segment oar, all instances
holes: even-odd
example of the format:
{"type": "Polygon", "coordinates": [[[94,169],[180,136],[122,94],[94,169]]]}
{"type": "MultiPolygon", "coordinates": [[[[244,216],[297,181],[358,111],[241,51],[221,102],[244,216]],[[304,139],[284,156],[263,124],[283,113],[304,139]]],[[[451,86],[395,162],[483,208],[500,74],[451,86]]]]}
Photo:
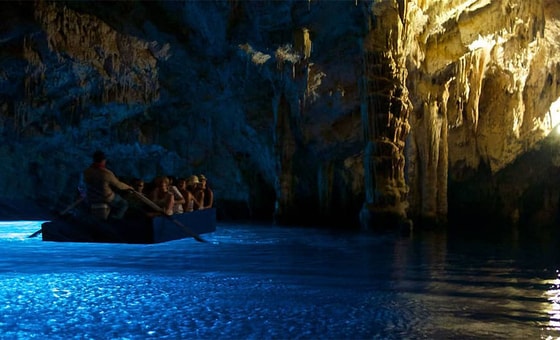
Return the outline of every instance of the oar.
{"type": "MultiPolygon", "coordinates": [[[[79,198],[60,213],[59,213],[58,217],[62,217],[63,216],[68,212],[74,208],[79,204],[86,198],[82,196],[79,198]]],[[[42,229],[39,229],[28,237],[28,238],[32,238],[37,236],[42,233],[42,229]]]]}
{"type": "Polygon", "coordinates": [[[200,242],[207,242],[206,240],[202,239],[199,235],[195,233],[182,223],[176,219],[169,215],[165,214],[165,210],[144,195],[134,190],[131,190],[140,200],[155,210],[162,213],[162,215],[169,219],[178,226],[182,228],[188,235],[192,237],[196,240],[200,242]]]}

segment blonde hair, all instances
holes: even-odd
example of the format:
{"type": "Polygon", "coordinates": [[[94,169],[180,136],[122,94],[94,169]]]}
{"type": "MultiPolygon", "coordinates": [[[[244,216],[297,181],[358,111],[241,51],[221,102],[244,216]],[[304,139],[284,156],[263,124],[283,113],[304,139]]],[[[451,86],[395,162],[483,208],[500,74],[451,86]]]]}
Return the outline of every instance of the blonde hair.
{"type": "Polygon", "coordinates": [[[161,176],[156,178],[155,177],[154,184],[157,186],[159,186],[164,183],[168,185],[170,184],[170,180],[169,179],[167,176],[161,176]]]}

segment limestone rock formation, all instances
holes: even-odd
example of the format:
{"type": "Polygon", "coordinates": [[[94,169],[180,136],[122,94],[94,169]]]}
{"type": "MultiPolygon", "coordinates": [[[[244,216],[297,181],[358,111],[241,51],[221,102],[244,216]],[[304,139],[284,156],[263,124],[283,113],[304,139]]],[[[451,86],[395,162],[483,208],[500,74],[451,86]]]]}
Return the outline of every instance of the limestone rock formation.
{"type": "MultiPolygon", "coordinates": [[[[453,215],[483,218],[495,217],[512,222],[519,213],[519,200],[524,191],[520,190],[511,198],[512,187],[527,186],[507,179],[507,184],[496,184],[503,171],[522,155],[534,149],[559,122],[555,103],[559,95],[555,81],[558,67],[557,44],[551,37],[557,37],[558,4],[553,1],[417,1],[379,1],[371,4],[372,27],[364,44],[364,50],[373,49],[386,58],[373,58],[365,64],[377,72],[376,79],[383,79],[385,86],[378,81],[373,87],[378,93],[386,86],[385,105],[366,108],[367,117],[380,116],[387,124],[378,123],[373,138],[375,145],[374,152],[377,157],[375,175],[374,191],[380,192],[379,198],[367,199],[367,212],[381,210],[388,200],[396,215],[403,219],[408,215],[431,223],[445,222],[449,215],[449,205],[453,205],[453,215]],[[398,180],[404,174],[388,175],[381,172],[399,168],[398,159],[406,159],[406,186],[398,180]],[[485,186],[474,186],[479,190],[463,196],[458,193],[480,180],[485,186]],[[382,147],[388,140],[392,144],[393,156],[382,147]],[[448,197],[448,183],[457,191],[448,197]],[[392,159],[393,164],[382,165],[386,158],[392,159]],[[403,202],[408,205],[405,214],[402,208],[403,202]],[[387,178],[394,184],[386,185],[387,178]]],[[[547,209],[554,211],[558,209],[557,194],[547,209]]],[[[371,94],[365,104],[371,106],[371,94]]]]}
{"type": "Polygon", "coordinates": [[[559,163],[551,130],[558,124],[560,4],[553,0],[491,0],[221,1],[106,2],[41,0],[0,2],[0,150],[1,196],[28,198],[54,208],[71,202],[82,169],[88,165],[92,151],[103,148],[110,157],[110,167],[120,176],[150,179],[162,174],[178,176],[205,173],[213,186],[221,217],[272,218],[281,223],[331,224],[346,228],[376,228],[413,220],[437,223],[478,213],[477,219],[490,216],[507,223],[553,224],[559,196],[554,175],[559,163]]]}

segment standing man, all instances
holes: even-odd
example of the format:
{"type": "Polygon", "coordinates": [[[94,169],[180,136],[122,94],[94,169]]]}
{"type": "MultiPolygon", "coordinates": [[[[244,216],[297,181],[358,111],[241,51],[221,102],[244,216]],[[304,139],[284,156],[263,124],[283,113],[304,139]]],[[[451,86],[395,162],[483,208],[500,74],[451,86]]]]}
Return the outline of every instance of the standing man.
{"type": "Polygon", "coordinates": [[[106,205],[110,207],[110,217],[116,219],[122,219],[128,208],[128,202],[115,192],[114,189],[123,190],[133,190],[133,188],[125,183],[121,182],[114,174],[114,173],[106,168],[106,157],[104,153],[98,150],[93,155],[93,163],[83,172],[83,176],[87,189],[87,196],[88,202],[93,210],[106,205]]]}

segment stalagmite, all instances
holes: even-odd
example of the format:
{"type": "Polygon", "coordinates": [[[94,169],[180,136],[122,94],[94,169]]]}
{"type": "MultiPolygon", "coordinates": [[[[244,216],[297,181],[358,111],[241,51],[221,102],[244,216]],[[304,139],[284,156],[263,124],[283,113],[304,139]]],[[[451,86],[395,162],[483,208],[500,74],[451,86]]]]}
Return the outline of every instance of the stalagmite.
{"type": "Polygon", "coordinates": [[[379,22],[368,33],[364,43],[364,83],[362,87],[362,124],[364,128],[365,148],[364,162],[366,198],[361,214],[362,227],[366,229],[378,227],[391,228],[401,225],[408,225],[407,216],[407,197],[408,187],[404,180],[404,150],[409,113],[408,94],[405,86],[406,76],[404,61],[400,52],[403,36],[403,22],[397,18],[401,18],[399,5],[395,2],[377,3],[372,10],[372,20],[379,22]]]}

